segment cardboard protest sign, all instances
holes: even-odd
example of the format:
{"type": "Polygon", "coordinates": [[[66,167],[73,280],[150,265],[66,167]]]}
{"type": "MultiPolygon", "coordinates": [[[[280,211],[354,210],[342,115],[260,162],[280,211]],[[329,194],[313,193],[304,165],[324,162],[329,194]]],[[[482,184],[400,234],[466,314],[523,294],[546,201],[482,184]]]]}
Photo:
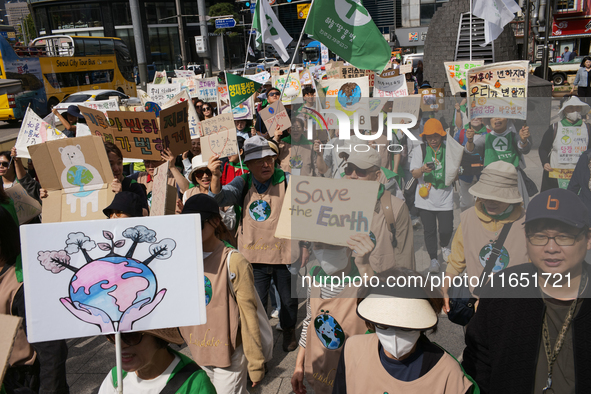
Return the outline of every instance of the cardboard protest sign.
{"type": "Polygon", "coordinates": [[[147,87],[148,91],[147,93],[149,96],[151,101],[155,102],[161,105],[165,102],[171,99],[178,94],[181,90],[181,83],[167,84],[169,83],[160,85],[156,84],[148,84],[147,87]]]}
{"type": "Polygon", "coordinates": [[[196,80],[196,87],[197,93],[196,91],[197,96],[205,102],[217,102],[217,78],[213,78],[205,78],[196,80]]]}
{"type": "Polygon", "coordinates": [[[377,76],[375,77],[374,92],[374,97],[401,97],[408,96],[408,92],[406,84],[406,80],[404,75],[397,76],[387,77],[377,76]]]}
{"type": "Polygon", "coordinates": [[[22,323],[22,318],[15,316],[4,314],[0,314],[0,327],[3,327],[0,331],[0,382],[2,382],[6,371],[16,335],[17,335],[18,330],[22,323]]]}
{"type": "Polygon", "coordinates": [[[242,103],[232,110],[232,115],[233,113],[234,120],[248,120],[253,119],[254,115],[254,97],[251,97],[242,103]]]}
{"type": "Polygon", "coordinates": [[[300,74],[300,81],[301,85],[312,85],[313,83],[313,77],[311,71],[308,69],[304,69],[300,74]]]}
{"type": "Polygon", "coordinates": [[[194,70],[174,70],[175,74],[177,78],[193,78],[195,75],[196,74],[192,71],[194,70]]]}
{"type": "Polygon", "coordinates": [[[170,149],[173,155],[179,155],[191,148],[191,137],[189,132],[188,113],[189,101],[183,101],[170,107],[164,108],[160,111],[159,121],[162,138],[161,144],[163,145],[163,149],[158,149],[158,146],[155,148],[161,151],[166,148],[170,149]]]}
{"type": "Polygon", "coordinates": [[[184,90],[172,99],[163,105],[163,108],[168,108],[176,104],[183,102],[188,102],[188,125],[191,139],[195,139],[201,137],[201,130],[200,121],[194,106],[186,90],[184,90]]]}
{"type": "Polygon", "coordinates": [[[467,88],[469,116],[471,120],[476,117],[499,117],[525,120],[527,115],[528,61],[511,61],[486,65],[468,70],[467,88]]]}
{"type": "Polygon", "coordinates": [[[33,145],[40,144],[44,142],[60,139],[65,139],[66,136],[47,122],[43,120],[29,107],[26,112],[21,124],[21,126],[15,145],[17,152],[17,157],[22,158],[30,158],[30,157],[27,147],[33,145]]]}
{"type": "Polygon", "coordinates": [[[275,236],[281,238],[319,242],[335,245],[347,246],[347,241],[351,235],[359,233],[369,234],[378,195],[379,182],[299,176],[292,175],[280,215],[275,236]]]}
{"type": "Polygon", "coordinates": [[[374,98],[369,99],[369,110],[372,117],[374,116],[378,116],[384,106],[389,100],[388,98],[378,98],[374,97],[374,98]]]}
{"type": "Polygon", "coordinates": [[[412,73],[412,64],[405,64],[399,66],[399,73],[402,74],[412,73]]]}
{"type": "MultiPolygon", "coordinates": [[[[420,109],[421,97],[417,95],[414,96],[393,98],[392,112],[394,113],[413,114],[417,119],[417,121],[421,121],[418,118],[420,109]]],[[[392,122],[396,124],[405,123],[410,123],[410,118],[394,118],[392,122]]]]}
{"type": "Polygon", "coordinates": [[[20,184],[15,184],[11,187],[4,190],[13,201],[17,216],[20,224],[26,223],[40,214],[42,210],[40,203],[29,195],[20,184]]]}
{"type": "Polygon", "coordinates": [[[427,88],[425,89],[420,89],[419,93],[421,96],[421,102],[420,109],[424,112],[426,112],[445,109],[444,89],[438,88],[427,88]]]}
{"type": "Polygon", "coordinates": [[[154,77],[153,84],[168,84],[168,79],[166,71],[156,71],[154,77]]]}
{"type": "Polygon", "coordinates": [[[368,76],[375,74],[373,71],[369,70],[363,70],[359,69],[354,66],[341,66],[340,68],[340,72],[341,74],[339,78],[347,79],[348,78],[359,78],[364,76],[368,76]]]}
{"type": "Polygon", "coordinates": [[[260,84],[264,84],[270,80],[271,76],[270,72],[265,71],[253,75],[249,75],[245,77],[260,84]]]}
{"type": "Polygon", "coordinates": [[[168,176],[169,166],[168,162],[166,162],[154,169],[154,175],[151,196],[150,216],[174,215],[175,213],[177,192],[176,188],[168,184],[168,176]]]}
{"type": "Polygon", "coordinates": [[[79,104],[79,109],[81,105],[82,106],[90,108],[104,112],[113,110],[114,111],[119,110],[119,104],[117,100],[113,100],[109,100],[93,101],[87,101],[79,104]]]}
{"type": "Polygon", "coordinates": [[[137,93],[137,97],[141,100],[143,106],[144,104],[145,106],[146,102],[152,101],[149,95],[143,90],[138,88],[136,89],[137,93]]]}
{"type": "Polygon", "coordinates": [[[27,335],[30,342],[45,341],[134,331],[202,324],[206,322],[204,275],[203,268],[200,215],[189,215],[131,218],[70,223],[58,223],[21,226],[21,236],[24,278],[27,284],[25,291],[27,335]],[[177,313],[180,305],[189,306],[183,313],[177,313]]]}
{"type": "Polygon", "coordinates": [[[464,61],[448,62],[444,62],[447,77],[449,84],[450,90],[452,95],[459,93],[466,93],[467,81],[466,82],[467,74],[468,70],[477,67],[484,65],[484,60],[473,60],[471,61],[464,61]]]}
{"type": "MultiPolygon", "coordinates": [[[[335,109],[346,113],[349,117],[352,129],[355,114],[359,115],[359,129],[367,130],[371,129],[371,125],[367,98],[369,98],[369,89],[368,76],[359,78],[343,79],[331,79],[321,81],[321,86],[326,89],[325,102],[323,106],[327,109],[335,109]],[[366,101],[361,99],[366,97],[366,101]]],[[[329,128],[333,129],[337,128],[338,123],[336,115],[332,114],[326,114],[325,118],[329,124],[329,128]]]]}
{"type": "Polygon", "coordinates": [[[197,97],[196,80],[197,79],[191,78],[172,78],[172,83],[178,83],[181,85],[181,89],[187,91],[190,97],[197,97]]]}
{"type": "Polygon", "coordinates": [[[232,112],[230,102],[230,98],[227,85],[217,85],[217,106],[218,114],[230,113],[232,112]]]}
{"type": "Polygon", "coordinates": [[[201,122],[203,134],[201,138],[201,145],[203,160],[206,161],[214,154],[220,155],[220,157],[227,157],[239,153],[238,147],[236,130],[232,113],[219,115],[201,122]]]}
{"type": "Polygon", "coordinates": [[[326,75],[328,79],[339,79],[341,76],[340,67],[335,67],[333,66],[329,68],[331,69],[326,69],[326,75]]]}
{"type": "Polygon", "coordinates": [[[273,86],[283,92],[281,100],[284,105],[291,105],[297,98],[301,98],[302,96],[301,84],[299,78],[299,73],[292,73],[288,76],[284,75],[273,77],[273,86]]]}
{"type": "Polygon", "coordinates": [[[291,122],[287,113],[286,109],[280,101],[276,101],[275,103],[269,105],[259,112],[262,120],[265,125],[270,136],[273,137],[278,126],[280,131],[285,130],[291,126],[291,122]]]}
{"type": "Polygon", "coordinates": [[[114,178],[104,146],[102,139],[95,136],[88,136],[52,141],[28,147],[31,157],[37,164],[36,171],[42,187],[48,191],[48,196],[43,202],[42,208],[43,222],[47,223],[101,219],[105,217],[102,210],[109,205],[114,196],[109,185],[114,178]]]}
{"type": "Polygon", "coordinates": [[[464,150],[464,146],[462,145],[453,138],[446,138],[445,163],[445,185],[450,186],[455,180],[459,170],[464,150]]]}
{"type": "Polygon", "coordinates": [[[262,85],[262,84],[240,76],[229,73],[226,73],[226,79],[228,92],[231,105],[231,108],[234,109],[254,95],[257,91],[262,85]]]}

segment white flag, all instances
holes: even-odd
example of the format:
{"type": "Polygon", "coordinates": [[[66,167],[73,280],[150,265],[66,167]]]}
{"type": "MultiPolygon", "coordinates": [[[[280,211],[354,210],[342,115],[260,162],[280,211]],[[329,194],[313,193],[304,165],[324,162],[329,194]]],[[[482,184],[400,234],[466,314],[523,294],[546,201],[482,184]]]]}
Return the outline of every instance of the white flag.
{"type": "Polygon", "coordinates": [[[271,44],[280,55],[283,61],[285,62],[289,60],[289,56],[286,50],[287,47],[292,40],[292,38],[283,27],[278,20],[269,3],[265,0],[259,0],[257,2],[253,20],[253,27],[257,32],[256,39],[257,47],[264,43],[271,44]]]}
{"type": "Polygon", "coordinates": [[[485,42],[482,46],[486,45],[498,37],[502,32],[505,26],[514,19],[515,13],[521,10],[518,4],[513,0],[474,0],[473,5],[473,15],[485,20],[485,42]]]}
{"type": "Polygon", "coordinates": [[[251,56],[255,57],[255,55],[253,50],[249,45],[248,48],[248,54],[251,56]]]}

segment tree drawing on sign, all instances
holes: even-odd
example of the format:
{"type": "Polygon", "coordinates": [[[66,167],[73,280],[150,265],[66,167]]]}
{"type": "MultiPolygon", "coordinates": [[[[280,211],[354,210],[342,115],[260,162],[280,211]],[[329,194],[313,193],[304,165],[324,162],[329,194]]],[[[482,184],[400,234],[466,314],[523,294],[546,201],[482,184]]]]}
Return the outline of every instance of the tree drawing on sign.
{"type": "Polygon", "coordinates": [[[105,230],[101,233],[106,242],[96,242],[82,232],[68,233],[65,249],[56,251],[39,251],[37,259],[44,268],[54,274],[67,270],[74,272],[69,284],[69,296],[60,298],[60,302],[77,318],[87,323],[97,325],[103,334],[115,331],[130,331],[133,327],[133,323],[150,314],[162,300],[167,290],[163,289],[159,290],[155,273],[148,266],[152,261],[170,259],[177,242],[168,238],[157,241],[156,232],[142,225],[124,229],[122,236],[131,240],[131,245],[125,255],[119,254],[117,250],[126,246],[126,239],[117,240],[113,233],[105,230]],[[148,251],[149,255],[142,261],[133,257],[139,243],[149,243],[148,251]],[[72,255],[82,252],[85,261],[81,267],[72,266],[72,255]],[[97,247],[108,254],[96,259],[92,258],[88,253],[97,247]]]}

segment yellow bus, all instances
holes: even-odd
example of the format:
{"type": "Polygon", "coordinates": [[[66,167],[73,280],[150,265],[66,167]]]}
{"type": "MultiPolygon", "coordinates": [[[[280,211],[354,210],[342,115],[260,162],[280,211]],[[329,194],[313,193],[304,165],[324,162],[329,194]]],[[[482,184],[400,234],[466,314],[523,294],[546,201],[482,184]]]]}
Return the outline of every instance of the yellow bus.
{"type": "Polygon", "coordinates": [[[49,113],[53,107],[69,95],[79,91],[97,89],[108,89],[117,90],[131,96],[136,96],[136,86],[133,74],[133,62],[128,50],[123,41],[118,38],[55,35],[37,38],[27,47],[13,47],[4,39],[0,37],[0,85],[3,79],[20,80],[22,84],[22,92],[0,95],[0,120],[11,121],[22,119],[28,105],[38,114],[43,115],[49,113]]]}

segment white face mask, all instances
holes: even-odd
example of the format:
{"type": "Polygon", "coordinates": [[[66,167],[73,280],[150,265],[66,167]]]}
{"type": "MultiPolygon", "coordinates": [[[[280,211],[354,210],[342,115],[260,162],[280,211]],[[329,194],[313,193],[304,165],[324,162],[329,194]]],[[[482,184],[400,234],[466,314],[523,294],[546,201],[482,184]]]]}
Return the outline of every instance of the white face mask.
{"type": "Polygon", "coordinates": [[[380,329],[376,327],[376,334],[380,342],[386,351],[391,354],[397,359],[409,353],[412,349],[419,338],[421,331],[417,330],[407,331],[397,328],[392,327],[385,330],[380,329]]]}
{"type": "Polygon", "coordinates": [[[336,249],[315,249],[314,253],[321,267],[327,275],[331,275],[337,272],[342,270],[346,267],[348,262],[347,253],[347,248],[342,248],[336,249]]]}
{"type": "Polygon", "coordinates": [[[581,113],[577,111],[572,111],[574,112],[567,113],[566,116],[567,119],[573,122],[575,122],[580,119],[581,119],[581,113]]]}

